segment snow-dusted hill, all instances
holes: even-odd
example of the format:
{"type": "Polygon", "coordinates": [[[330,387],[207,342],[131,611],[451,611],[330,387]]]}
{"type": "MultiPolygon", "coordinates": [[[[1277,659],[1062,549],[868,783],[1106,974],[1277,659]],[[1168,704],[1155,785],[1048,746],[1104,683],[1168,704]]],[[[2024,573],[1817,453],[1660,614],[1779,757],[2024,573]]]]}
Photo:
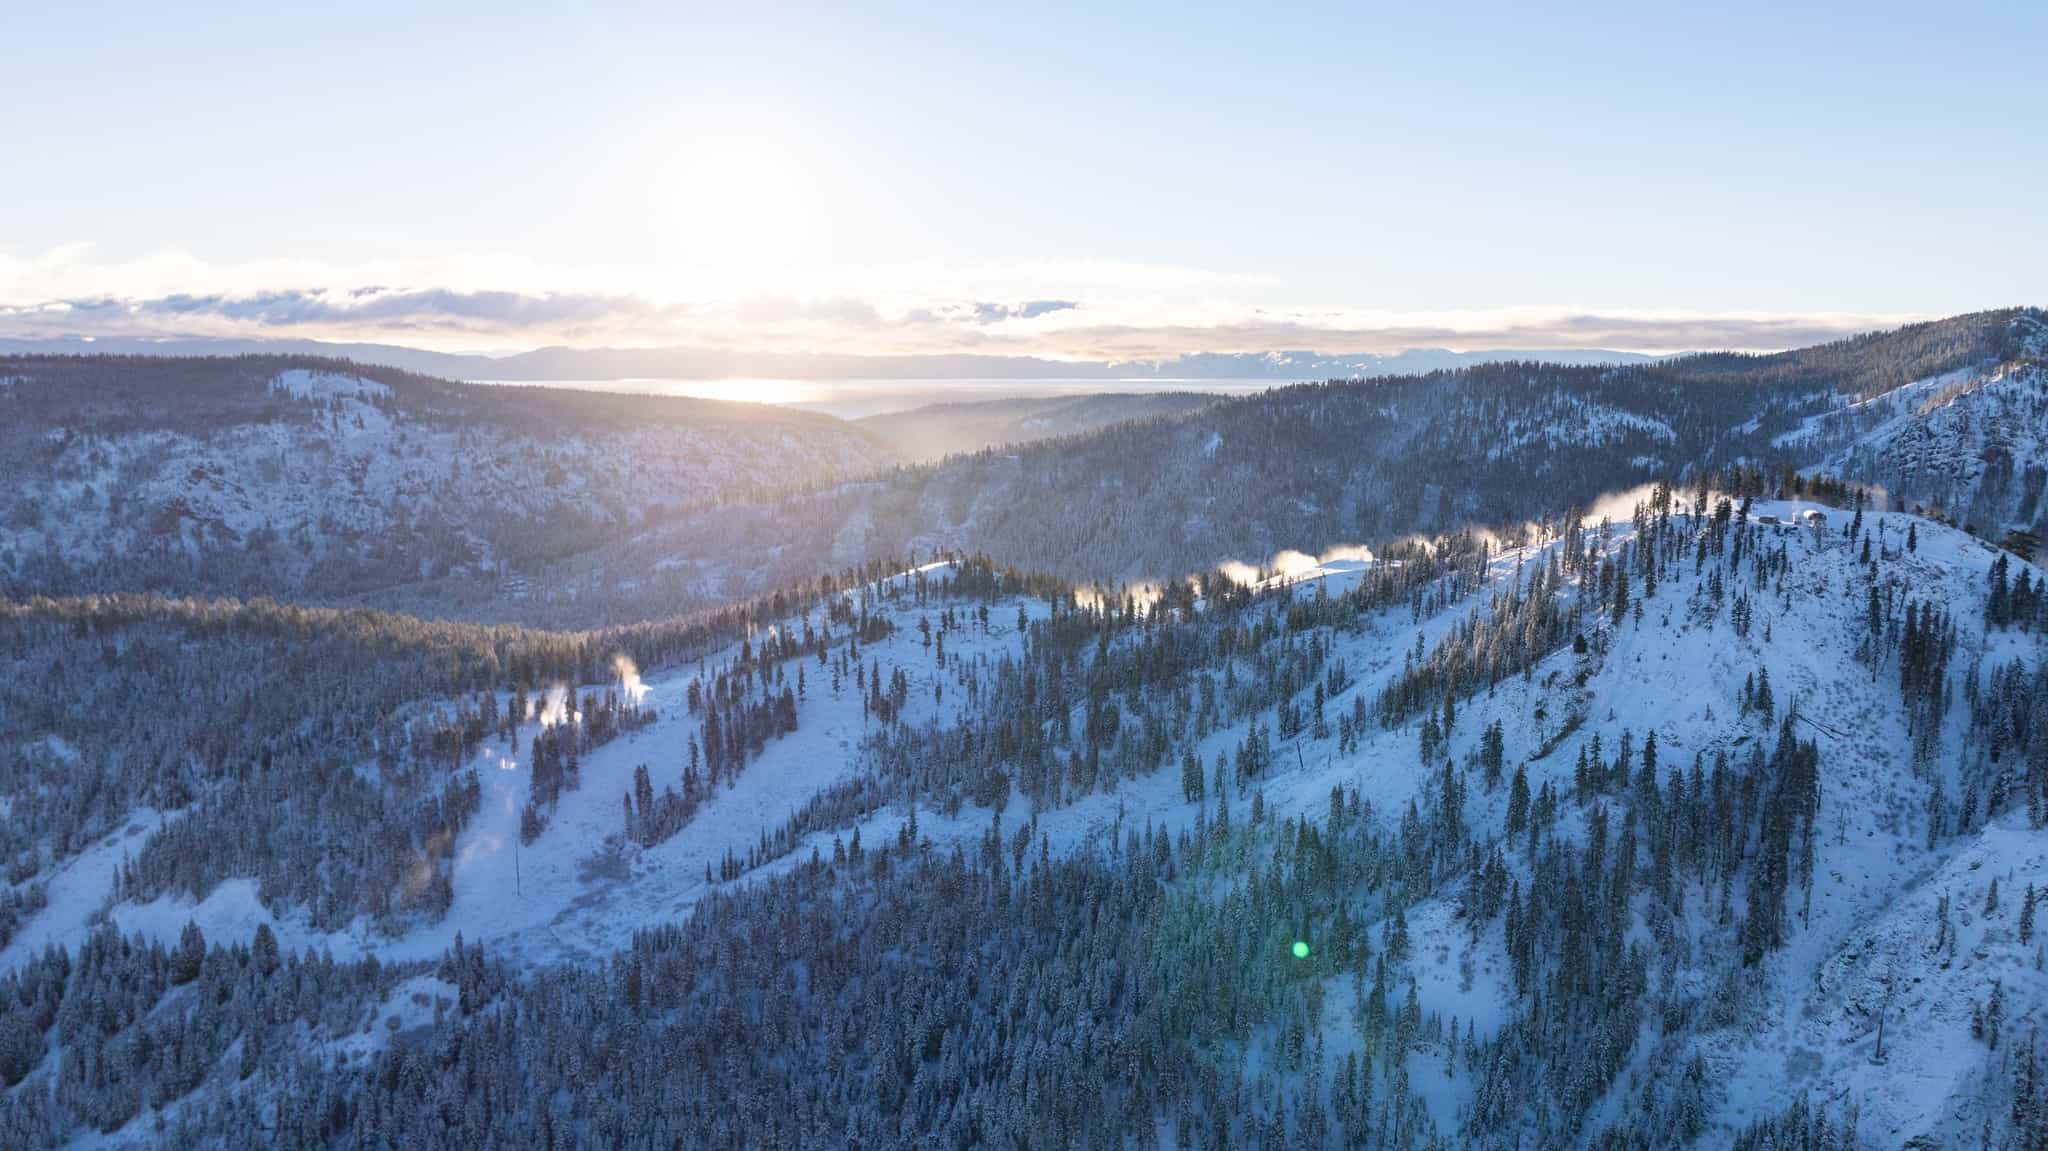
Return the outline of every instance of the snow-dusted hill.
{"type": "Polygon", "coordinates": [[[38,592],[139,589],[327,596],[462,573],[488,584],[512,567],[591,549],[601,539],[684,509],[864,472],[888,456],[878,441],[841,421],[801,412],[707,401],[463,386],[345,364],[281,360],[15,361],[0,369],[0,459],[11,482],[0,518],[0,583],[38,592]]]}

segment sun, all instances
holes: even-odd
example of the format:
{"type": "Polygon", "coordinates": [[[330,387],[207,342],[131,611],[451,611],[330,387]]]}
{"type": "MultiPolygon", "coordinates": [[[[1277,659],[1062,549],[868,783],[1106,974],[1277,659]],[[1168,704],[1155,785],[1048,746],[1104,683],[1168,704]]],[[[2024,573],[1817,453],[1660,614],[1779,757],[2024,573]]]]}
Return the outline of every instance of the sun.
{"type": "Polygon", "coordinates": [[[785,133],[766,127],[728,124],[691,133],[679,143],[667,174],[665,194],[673,232],[683,260],[695,269],[750,279],[770,270],[787,270],[803,261],[812,223],[807,175],[800,150],[785,133]]]}

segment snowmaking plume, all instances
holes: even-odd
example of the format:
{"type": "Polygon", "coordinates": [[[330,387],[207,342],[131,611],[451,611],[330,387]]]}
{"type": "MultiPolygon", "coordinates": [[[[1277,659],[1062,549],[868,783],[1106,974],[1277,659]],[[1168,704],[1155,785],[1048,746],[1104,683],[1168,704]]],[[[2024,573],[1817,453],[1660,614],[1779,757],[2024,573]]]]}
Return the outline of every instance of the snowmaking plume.
{"type": "Polygon", "coordinates": [[[545,728],[550,728],[568,719],[568,691],[564,686],[557,684],[549,687],[540,715],[540,723],[545,728]]]}
{"type": "Polygon", "coordinates": [[[613,669],[620,682],[622,701],[633,707],[638,707],[647,695],[649,689],[641,677],[634,661],[622,653],[616,656],[613,661],[613,669]]]}
{"type": "Polygon", "coordinates": [[[1162,598],[1165,590],[1163,585],[1150,581],[1111,589],[1104,589],[1093,586],[1077,586],[1072,597],[1076,606],[1083,609],[1094,610],[1109,608],[1121,608],[1127,596],[1139,612],[1147,611],[1162,598]]]}
{"type": "Polygon", "coordinates": [[[1217,572],[1232,583],[1245,587],[1256,587],[1271,583],[1289,583],[1312,576],[1327,565],[1335,563],[1373,563],[1376,558],[1370,548],[1360,544],[1345,544],[1332,547],[1315,556],[1293,549],[1283,549],[1270,558],[1261,568],[1238,561],[1226,561],[1217,567],[1217,572]]]}

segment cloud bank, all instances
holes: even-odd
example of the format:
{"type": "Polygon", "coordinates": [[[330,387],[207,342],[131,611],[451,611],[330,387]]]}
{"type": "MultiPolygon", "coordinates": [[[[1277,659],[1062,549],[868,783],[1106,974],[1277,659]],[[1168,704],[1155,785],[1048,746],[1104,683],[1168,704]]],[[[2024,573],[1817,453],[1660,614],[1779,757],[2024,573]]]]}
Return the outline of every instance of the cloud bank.
{"type": "Polygon", "coordinates": [[[1269,304],[1272,282],[1193,269],[1096,263],[1039,264],[1002,268],[907,267],[834,271],[804,279],[804,292],[679,282],[664,287],[600,269],[549,270],[514,258],[344,267],[270,263],[222,267],[175,255],[119,264],[95,264],[79,249],[63,249],[27,260],[0,255],[0,339],[296,338],[395,343],[448,351],[507,351],[554,345],[636,347],[685,344],[710,349],[880,355],[1020,355],[1065,360],[1144,361],[1293,349],[1332,355],[1393,353],[1413,348],[1554,350],[1596,348],[1657,353],[1710,349],[1765,351],[1812,344],[1924,317],[1838,313],[1797,314],[1526,308],[1449,311],[1411,311],[1269,304]]]}

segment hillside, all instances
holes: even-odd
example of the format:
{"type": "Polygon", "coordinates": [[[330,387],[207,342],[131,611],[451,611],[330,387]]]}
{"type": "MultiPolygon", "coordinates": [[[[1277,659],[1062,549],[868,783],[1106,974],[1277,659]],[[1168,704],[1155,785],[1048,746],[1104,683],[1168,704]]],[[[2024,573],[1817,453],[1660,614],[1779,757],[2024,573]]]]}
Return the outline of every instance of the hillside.
{"type": "MultiPolygon", "coordinates": [[[[961,549],[1091,582],[1155,581],[1233,560],[1257,565],[1288,549],[1314,554],[1350,545],[1376,546],[1464,524],[1508,526],[1550,517],[1664,475],[1803,469],[1884,484],[1886,471],[1804,432],[1860,398],[1956,373],[1972,378],[2032,372],[2037,312],[1980,313],[1772,356],[1707,355],[1626,366],[1492,364],[1420,376],[1295,386],[1217,402],[1186,413],[908,467],[778,500],[705,509],[541,570],[526,597],[500,607],[518,618],[546,621],[602,601],[623,616],[743,595],[868,558],[961,549]]],[[[474,592],[457,582],[392,605],[431,612],[474,592]]],[[[2013,492],[2024,490],[2027,463],[2015,455],[2013,492]]],[[[2014,514],[2040,506],[2017,499],[2014,514]]]]}
{"type": "Polygon", "coordinates": [[[875,559],[959,549],[1089,582],[1149,581],[1234,560],[1258,565],[1282,551],[1374,546],[1463,524],[1512,525],[1564,512],[1658,476],[1792,468],[1885,487],[1897,506],[1931,508],[1992,538],[2041,528],[2042,316],[2010,310],[1970,315],[1771,356],[1706,355],[1622,365],[1491,363],[1421,375],[1290,387],[1214,402],[1179,396],[1102,396],[941,406],[851,423],[785,409],[644,396],[451,384],[394,371],[292,360],[57,359],[0,361],[0,404],[10,412],[0,453],[17,491],[0,524],[0,577],[13,594],[130,591],[266,594],[448,617],[578,628],[657,617],[731,601],[875,559]]]}
{"type": "Polygon", "coordinates": [[[527,566],[573,554],[682,510],[844,477],[875,467],[888,453],[874,438],[829,417],[747,404],[452,384],[389,369],[302,358],[162,359],[99,357],[0,360],[0,471],[10,478],[7,507],[0,510],[0,584],[17,594],[120,590],[332,596],[454,574],[490,585],[527,566]]]}
{"type": "Polygon", "coordinates": [[[1785,445],[1820,454],[1822,469],[1884,486],[1902,506],[1921,505],[1996,540],[2008,532],[2027,532],[2038,542],[2048,531],[2048,507],[2041,498],[2048,475],[2048,321],[2036,314],[2021,321],[2022,343],[2012,357],[1936,375],[1851,400],[1807,420],[1782,438],[1785,445]]]}
{"type": "Polygon", "coordinates": [[[854,422],[895,447],[900,459],[928,460],[1032,441],[1084,434],[1119,423],[1178,415],[1209,406],[1217,397],[1193,392],[1095,394],[937,404],[864,417],[854,422]]]}
{"type": "Polygon", "coordinates": [[[26,919],[4,957],[24,1005],[57,979],[54,1040],[21,1031],[37,1008],[10,1008],[10,1131],[25,1147],[82,1123],[150,1143],[158,1105],[178,1145],[235,1140],[272,1114],[264,1092],[202,1062],[174,1079],[132,1057],[136,1018],[164,1045],[271,1068],[251,1084],[278,1084],[298,1052],[347,1053],[294,1081],[329,1103],[291,1118],[363,1139],[440,1113],[465,1134],[533,1142],[555,1125],[706,1145],[890,1143],[908,1129],[1043,1147],[1152,1138],[1249,1145],[1743,1145],[1951,1145],[2020,1131],[2039,1114],[2024,1093],[2048,996],[2034,906],[2048,899],[2048,693],[2044,573],[1924,517],[1646,490],[1617,525],[1571,521],[1495,543],[1462,533],[1234,582],[1215,574],[1132,599],[963,560],[837,582],[755,607],[743,641],[706,631],[637,646],[645,672],[596,669],[628,636],[520,640],[558,661],[490,664],[397,712],[412,732],[344,776],[368,794],[444,796],[401,841],[395,891],[440,893],[384,912],[374,888],[295,887],[323,869],[266,864],[314,814],[288,802],[251,817],[219,804],[131,812],[32,881],[75,888],[26,919]],[[192,922],[197,980],[234,1007],[202,1022],[172,974],[192,922]],[[315,983],[328,1006],[280,1031],[266,997],[315,983]],[[97,1022],[67,1006],[86,987],[136,1010],[97,1022]],[[97,883],[112,927],[69,920],[97,883]],[[78,954],[69,977],[34,950],[55,941],[78,954]]]}
{"type": "MultiPolygon", "coordinates": [[[[777,406],[579,390],[457,384],[392,369],[303,357],[99,357],[0,358],[0,471],[16,481],[0,513],[0,585],[16,595],[143,590],[171,594],[279,594],[311,602],[410,602],[405,588],[421,583],[459,589],[458,605],[436,601],[442,613],[505,618],[549,567],[687,515],[724,505],[771,506],[786,494],[913,461],[1006,443],[1080,434],[1125,421],[1190,410],[1208,401],[1192,394],[1106,395],[939,405],[858,422],[777,406]]],[[[640,577],[662,596],[656,614],[730,600],[729,593],[676,586],[657,569],[640,577]]],[[[576,602],[585,588],[555,586],[548,593],[576,602]]],[[[604,613],[571,610],[576,622],[597,622],[604,613]]]]}

